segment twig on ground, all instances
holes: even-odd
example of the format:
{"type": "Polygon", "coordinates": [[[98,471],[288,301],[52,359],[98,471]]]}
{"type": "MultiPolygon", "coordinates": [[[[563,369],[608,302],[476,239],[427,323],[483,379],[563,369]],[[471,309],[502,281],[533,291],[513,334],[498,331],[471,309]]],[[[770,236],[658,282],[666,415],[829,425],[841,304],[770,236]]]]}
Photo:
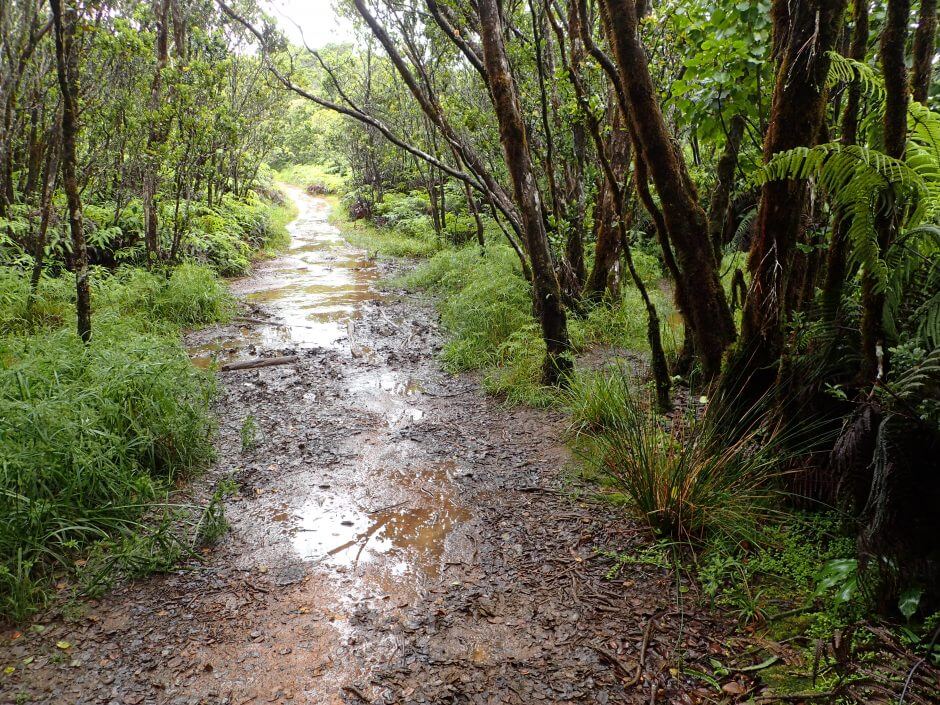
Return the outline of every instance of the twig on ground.
{"type": "Polygon", "coordinates": [[[225,364],[220,367],[220,371],[224,372],[242,370],[254,369],[296,363],[299,358],[295,355],[270,358],[264,358],[248,361],[229,363],[225,364]]]}

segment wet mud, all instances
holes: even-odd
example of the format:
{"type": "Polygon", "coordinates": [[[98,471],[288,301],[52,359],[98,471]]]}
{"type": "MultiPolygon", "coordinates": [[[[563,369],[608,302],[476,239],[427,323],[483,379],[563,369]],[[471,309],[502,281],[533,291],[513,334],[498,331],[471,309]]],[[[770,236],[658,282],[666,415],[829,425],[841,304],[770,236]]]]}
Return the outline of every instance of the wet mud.
{"type": "MultiPolygon", "coordinates": [[[[685,608],[692,591],[666,567],[637,564],[618,572],[606,551],[629,551],[650,542],[646,534],[570,479],[561,417],[554,413],[506,407],[482,394],[473,377],[446,374],[435,360],[442,340],[430,302],[377,288],[390,263],[374,263],[344,243],[329,222],[326,202],[292,190],[300,209],[289,253],[259,265],[254,275],[231,284],[246,303],[241,321],[191,335],[194,363],[297,355],[294,364],[222,373],[218,462],[186,491],[203,498],[220,480],[231,479],[239,490],[225,501],[230,531],[185,569],[123,585],[74,616],[42,615],[42,629],[5,630],[0,637],[0,664],[14,667],[0,683],[1,702],[157,704],[334,703],[698,703],[730,697],[688,674],[745,648],[717,618],[685,608]]],[[[752,684],[740,677],[741,694],[752,684]]]]}

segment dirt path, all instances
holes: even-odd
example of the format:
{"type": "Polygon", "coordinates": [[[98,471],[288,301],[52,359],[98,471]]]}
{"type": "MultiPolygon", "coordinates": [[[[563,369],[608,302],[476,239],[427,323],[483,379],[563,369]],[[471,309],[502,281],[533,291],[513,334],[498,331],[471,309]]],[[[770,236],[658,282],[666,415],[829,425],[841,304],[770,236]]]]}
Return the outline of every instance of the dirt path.
{"type": "Polygon", "coordinates": [[[567,486],[561,419],[550,413],[505,408],[480,393],[474,379],[444,374],[435,360],[441,340],[429,305],[405,296],[381,295],[374,285],[381,271],[343,243],[326,221],[326,202],[293,191],[301,209],[291,251],[233,286],[253,307],[251,317],[273,317],[286,326],[235,325],[203,332],[193,341],[197,357],[245,358],[297,353],[297,364],[226,373],[219,406],[219,461],[199,487],[231,475],[240,488],[225,505],[232,530],[191,569],[126,584],[70,622],[47,615],[44,631],[5,632],[0,640],[0,665],[16,664],[15,672],[0,681],[1,702],[137,703],[598,703],[703,702],[719,694],[679,669],[707,670],[708,657],[722,659],[735,642],[720,643],[725,628],[677,607],[678,586],[668,569],[635,564],[609,580],[612,562],[597,549],[630,550],[649,540],[638,528],[618,518],[610,507],[577,500],[578,488],[567,486]],[[256,447],[242,449],[242,428],[249,415],[258,427],[256,447]]]}

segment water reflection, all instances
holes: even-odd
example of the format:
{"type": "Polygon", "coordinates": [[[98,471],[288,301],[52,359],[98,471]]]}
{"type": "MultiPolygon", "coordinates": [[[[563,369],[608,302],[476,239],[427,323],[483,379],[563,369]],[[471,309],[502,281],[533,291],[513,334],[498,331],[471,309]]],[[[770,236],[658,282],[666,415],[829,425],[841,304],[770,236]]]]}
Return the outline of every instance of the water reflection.
{"type": "Polygon", "coordinates": [[[323,200],[310,197],[299,188],[284,186],[285,190],[298,208],[298,217],[288,225],[291,241],[289,249],[277,258],[259,267],[256,274],[232,282],[232,292],[250,301],[264,305],[278,325],[255,324],[250,327],[242,327],[237,337],[217,341],[191,351],[197,365],[206,366],[215,359],[224,362],[249,357],[253,347],[293,345],[299,347],[341,347],[346,344],[348,321],[359,317],[362,304],[382,298],[375,286],[379,274],[373,263],[348,245],[328,220],[329,207],[323,200]]]}
{"type": "Polygon", "coordinates": [[[292,539],[295,551],[306,560],[350,567],[355,567],[385,554],[399,556],[402,560],[386,562],[394,573],[417,571],[427,575],[436,575],[446,546],[447,537],[458,524],[469,519],[470,513],[454,501],[445,490],[449,485],[448,470],[454,468],[451,462],[413,473],[415,486],[437,488],[438,494],[412,493],[396,502],[370,510],[364,510],[344,497],[330,496],[302,507],[295,517],[299,522],[292,539]]]}

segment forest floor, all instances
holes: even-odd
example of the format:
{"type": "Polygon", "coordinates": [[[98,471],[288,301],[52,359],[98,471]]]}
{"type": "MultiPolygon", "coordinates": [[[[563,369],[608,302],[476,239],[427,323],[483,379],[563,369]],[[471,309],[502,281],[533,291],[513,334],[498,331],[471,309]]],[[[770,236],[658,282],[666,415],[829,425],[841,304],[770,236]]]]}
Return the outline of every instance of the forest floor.
{"type": "MultiPolygon", "coordinates": [[[[577,482],[563,438],[564,419],[557,412],[505,407],[480,391],[476,378],[445,373],[436,361],[442,340],[430,301],[378,290],[377,279],[404,264],[370,262],[343,243],[328,222],[326,202],[292,190],[300,208],[290,252],[258,266],[253,276],[233,283],[249,320],[194,333],[191,341],[197,360],[212,356],[238,360],[297,355],[292,364],[221,373],[219,456],[214,468],[181,493],[203,498],[221,484],[232,489],[224,505],[231,530],[186,569],[125,584],[101,599],[43,617],[41,625],[0,633],[0,664],[26,664],[0,682],[0,702],[149,703],[686,703],[740,700],[757,694],[747,674],[724,678],[722,691],[695,676],[744,653],[769,648],[718,615],[696,607],[695,588],[667,568],[633,562],[619,566],[608,552],[636,552],[652,540],[645,531],[577,482]]],[[[784,661],[799,656],[777,646],[784,661]]]]}

